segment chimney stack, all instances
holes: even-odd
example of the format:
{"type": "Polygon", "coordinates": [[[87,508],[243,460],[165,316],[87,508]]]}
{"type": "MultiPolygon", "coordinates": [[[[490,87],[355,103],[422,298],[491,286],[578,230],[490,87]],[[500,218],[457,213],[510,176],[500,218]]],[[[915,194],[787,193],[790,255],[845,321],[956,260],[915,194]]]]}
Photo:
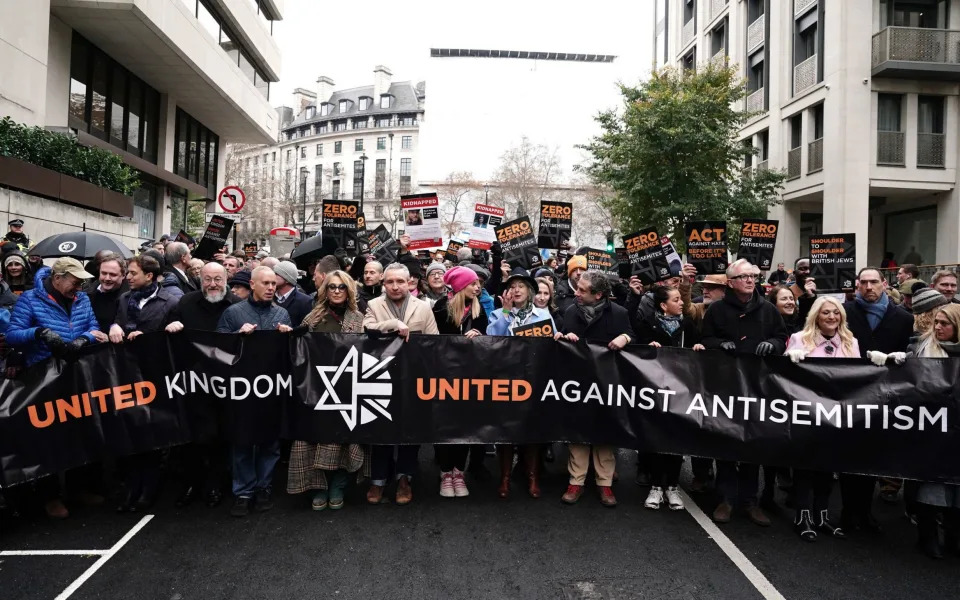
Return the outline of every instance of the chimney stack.
{"type": "Polygon", "coordinates": [[[315,103],[316,97],[313,92],[304,88],[296,88],[293,92],[293,104],[292,108],[294,112],[295,116],[299,116],[305,110],[308,105],[315,103]]]}
{"type": "Polygon", "coordinates": [[[386,67],[382,65],[377,65],[374,70],[374,105],[379,107],[380,96],[389,92],[392,76],[392,72],[386,67]]]}
{"type": "Polygon", "coordinates": [[[324,76],[320,76],[317,80],[317,92],[316,97],[318,105],[328,101],[331,97],[333,95],[335,82],[331,78],[324,76]]]}

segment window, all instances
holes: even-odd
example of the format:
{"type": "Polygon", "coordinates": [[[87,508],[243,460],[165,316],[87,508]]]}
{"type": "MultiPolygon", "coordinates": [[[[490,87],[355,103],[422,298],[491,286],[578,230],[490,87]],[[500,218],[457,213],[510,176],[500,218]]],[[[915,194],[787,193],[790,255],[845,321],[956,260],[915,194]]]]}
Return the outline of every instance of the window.
{"type": "Polygon", "coordinates": [[[683,23],[685,24],[696,18],[696,0],[684,0],[683,13],[683,23]]]}
{"type": "Polygon", "coordinates": [[[107,87],[109,63],[105,54],[95,53],[93,59],[92,92],[91,100],[90,133],[105,139],[107,98],[108,91],[107,87]]]}
{"type": "Polygon", "coordinates": [[[331,108],[331,104],[327,103],[322,103],[320,107],[320,115],[323,116],[328,116],[330,113],[331,108]]]}
{"type": "Polygon", "coordinates": [[[765,0],[748,0],[747,9],[747,18],[748,24],[754,22],[759,18],[764,15],[765,7],[765,0]]]}
{"type": "Polygon", "coordinates": [[[399,189],[401,195],[409,194],[411,190],[412,159],[408,158],[402,158],[400,166],[400,180],[399,189]]]}
{"type": "Polygon", "coordinates": [[[377,150],[385,150],[386,148],[386,137],[378,137],[377,140],[377,150]]]}
{"type": "Polygon", "coordinates": [[[944,101],[943,97],[937,96],[918,96],[918,132],[930,134],[944,134],[944,101]]]}
{"type": "Polygon", "coordinates": [[[339,103],[339,113],[343,113],[347,112],[349,106],[349,102],[345,100],[341,100],[339,103]]]}
{"type": "MultiPolygon", "coordinates": [[[[217,42],[233,63],[239,67],[241,71],[247,78],[265,97],[269,99],[269,82],[250,57],[251,53],[242,48],[240,43],[224,24],[225,19],[220,15],[216,5],[208,0],[182,0],[188,7],[212,39],[217,42]]],[[[270,27],[272,33],[272,20],[270,27]]]]}
{"type": "Polygon", "coordinates": [[[335,142],[334,143],[334,153],[339,155],[342,151],[342,141],[337,141],[335,142]]]}
{"type": "Polygon", "coordinates": [[[398,125],[407,127],[414,126],[415,117],[408,115],[399,118],[398,125]]]}
{"type": "Polygon", "coordinates": [[[355,160],[353,167],[353,199],[361,199],[363,195],[363,183],[364,175],[363,171],[364,167],[362,160],[355,160]]]}
{"type": "Polygon", "coordinates": [[[726,19],[724,19],[721,24],[712,31],[711,36],[711,56],[716,56],[721,53],[726,54],[727,50],[726,19]]]}
{"type": "Polygon", "coordinates": [[[335,162],[333,166],[333,174],[334,176],[338,176],[342,175],[342,172],[341,163],[337,162],[335,162]]]}
{"type": "Polygon", "coordinates": [[[316,156],[322,156],[323,154],[323,144],[321,143],[316,145],[316,156]]]}
{"type": "Polygon", "coordinates": [[[762,130],[757,136],[757,144],[759,153],[758,156],[761,163],[766,162],[769,157],[769,130],[762,130]]]}
{"type": "Polygon", "coordinates": [[[314,193],[314,200],[318,202],[322,201],[322,172],[323,170],[322,165],[317,164],[319,165],[315,165],[314,193]]]}
{"type": "Polygon", "coordinates": [[[406,150],[412,150],[412,136],[402,136],[401,149],[406,150]]]}
{"type": "Polygon", "coordinates": [[[345,120],[341,120],[343,121],[338,121],[334,123],[334,131],[346,131],[347,129],[347,121],[345,120]]]}
{"type": "Polygon", "coordinates": [[[817,34],[817,25],[815,23],[803,31],[798,32],[796,39],[795,54],[795,65],[798,65],[809,58],[817,54],[818,37],[817,34]]]}
{"type": "Polygon", "coordinates": [[[363,151],[364,149],[363,143],[363,139],[361,138],[355,140],[355,151],[363,151]]]}
{"type": "Polygon", "coordinates": [[[387,109],[391,107],[392,103],[392,98],[389,94],[385,94],[380,96],[380,109],[387,109]]]}
{"type": "Polygon", "coordinates": [[[276,162],[276,153],[275,151],[271,153],[271,162],[276,162]]]}
{"type": "Polygon", "coordinates": [[[369,109],[372,102],[372,98],[368,97],[360,97],[359,100],[359,109],[357,110],[363,111],[369,109]]]}
{"type": "Polygon", "coordinates": [[[811,141],[819,140],[823,138],[824,128],[824,113],[823,104],[819,104],[811,109],[810,119],[812,122],[811,141]]]}
{"type": "Polygon", "coordinates": [[[363,118],[358,119],[354,119],[352,122],[352,129],[363,129],[367,128],[368,124],[367,119],[363,118]]]}
{"type": "Polygon", "coordinates": [[[391,127],[391,121],[390,117],[380,117],[382,118],[377,118],[376,122],[376,126],[381,128],[386,127],[391,127]]]}
{"type": "Polygon", "coordinates": [[[948,20],[947,9],[947,2],[943,0],[880,0],[880,29],[891,25],[901,27],[946,29],[948,20]]]}
{"type": "Polygon", "coordinates": [[[384,208],[382,205],[378,204],[375,207],[375,218],[380,219],[381,219],[385,218],[384,213],[384,208]]]}
{"type": "Polygon", "coordinates": [[[305,159],[306,157],[306,146],[301,146],[300,149],[300,158],[305,159]]]}
{"type": "Polygon", "coordinates": [[[308,106],[306,109],[306,114],[305,118],[307,119],[311,119],[315,117],[316,113],[316,108],[312,106],[308,106]]]}
{"type": "Polygon", "coordinates": [[[291,161],[293,157],[292,156],[292,150],[288,149],[286,153],[286,159],[287,161],[291,161]]]}
{"type": "Polygon", "coordinates": [[[176,115],[174,157],[174,172],[178,175],[206,187],[210,197],[216,194],[218,156],[219,148],[219,137],[177,106],[176,115]]]}
{"type": "Polygon", "coordinates": [[[696,48],[695,46],[682,58],[681,62],[682,68],[686,70],[696,70],[696,48]]]}
{"type": "Polygon", "coordinates": [[[323,124],[318,124],[316,127],[316,133],[319,134],[327,133],[328,131],[328,124],[326,123],[321,123],[323,124]]]}
{"type": "Polygon", "coordinates": [[[382,199],[386,197],[386,159],[377,159],[375,167],[375,198],[382,199]]]}
{"type": "Polygon", "coordinates": [[[331,199],[336,200],[340,199],[340,181],[335,179],[332,183],[331,199]]]}
{"type": "Polygon", "coordinates": [[[802,118],[799,114],[790,118],[789,122],[790,128],[790,149],[796,149],[800,147],[802,143],[802,118]]]}
{"type": "Polygon", "coordinates": [[[878,131],[897,132],[902,131],[901,126],[901,120],[902,110],[901,108],[902,96],[894,94],[878,94],[878,131]]]}

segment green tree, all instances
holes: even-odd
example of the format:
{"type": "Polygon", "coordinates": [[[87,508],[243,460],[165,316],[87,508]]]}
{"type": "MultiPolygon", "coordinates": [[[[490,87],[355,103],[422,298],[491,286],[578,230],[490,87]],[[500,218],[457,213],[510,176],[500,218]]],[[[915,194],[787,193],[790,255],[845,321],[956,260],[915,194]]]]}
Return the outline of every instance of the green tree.
{"type": "Polygon", "coordinates": [[[741,218],[764,218],[769,207],[780,202],[779,193],[786,175],[778,171],[744,169],[745,160],[757,151],[738,139],[740,129],[752,115],[737,108],[746,95],[745,86],[734,68],[712,64],[698,71],[667,68],[654,72],[649,80],[636,87],[620,85],[623,101],[622,110],[605,111],[595,117],[603,132],[581,147],[593,158],[580,168],[598,184],[613,190],[606,202],[622,231],[631,232],[651,225],[683,245],[683,223],[693,220],[725,220],[729,223],[728,236],[732,249],[736,247],[741,218]]]}

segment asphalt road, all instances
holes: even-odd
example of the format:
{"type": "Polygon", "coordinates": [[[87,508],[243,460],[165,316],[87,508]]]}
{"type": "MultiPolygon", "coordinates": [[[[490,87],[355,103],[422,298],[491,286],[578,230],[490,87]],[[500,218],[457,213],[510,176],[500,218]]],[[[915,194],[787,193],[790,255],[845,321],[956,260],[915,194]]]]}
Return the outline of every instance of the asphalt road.
{"type": "MultiPolygon", "coordinates": [[[[565,452],[560,451],[543,482],[544,494],[538,501],[528,498],[518,479],[511,500],[498,499],[494,482],[471,482],[469,499],[440,499],[431,449],[421,450],[421,475],[414,483],[414,502],[408,506],[368,506],[362,501],[366,485],[349,489],[347,507],[340,511],[310,512],[308,498],[276,494],[276,509],[238,520],[228,516],[229,502],[214,510],[199,504],[182,510],[173,508],[174,485],[151,512],[155,516],[71,595],[70,599],[123,598],[173,600],[271,598],[471,598],[651,599],[764,598],[760,591],[689,512],[649,511],[641,506],[647,492],[633,483],[635,457],[623,451],[618,462],[621,480],[614,488],[620,502],[615,510],[602,507],[591,484],[577,506],[563,506],[558,499],[566,487],[565,452]]],[[[878,505],[876,509],[885,527],[884,535],[803,543],[792,533],[788,508],[773,516],[773,527],[759,528],[742,517],[720,530],[773,587],[767,597],[806,598],[947,598],[960,596],[960,557],[931,562],[914,550],[915,531],[903,515],[903,505],[878,505]]],[[[55,523],[41,516],[0,520],[0,550],[110,550],[144,515],[115,515],[109,507],[75,510],[69,520],[55,523]]],[[[101,556],[51,556],[0,556],[0,597],[4,600],[56,598],[101,556]]],[[[696,502],[708,516],[715,503],[710,493],[696,497],[696,502]]]]}

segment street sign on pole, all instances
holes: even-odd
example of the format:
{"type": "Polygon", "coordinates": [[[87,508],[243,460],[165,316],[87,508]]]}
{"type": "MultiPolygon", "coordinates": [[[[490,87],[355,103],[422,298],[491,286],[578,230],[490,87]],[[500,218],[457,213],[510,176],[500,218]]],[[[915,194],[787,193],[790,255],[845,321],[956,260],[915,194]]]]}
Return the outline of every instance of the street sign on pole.
{"type": "Polygon", "coordinates": [[[216,215],[231,219],[235,222],[240,222],[244,220],[242,215],[238,214],[225,213],[221,212],[205,212],[205,222],[209,223],[211,219],[216,215]]]}
{"type": "Polygon", "coordinates": [[[245,205],[246,199],[244,192],[237,186],[227,186],[220,191],[217,198],[218,203],[222,210],[227,213],[237,213],[241,211],[245,205]]]}

